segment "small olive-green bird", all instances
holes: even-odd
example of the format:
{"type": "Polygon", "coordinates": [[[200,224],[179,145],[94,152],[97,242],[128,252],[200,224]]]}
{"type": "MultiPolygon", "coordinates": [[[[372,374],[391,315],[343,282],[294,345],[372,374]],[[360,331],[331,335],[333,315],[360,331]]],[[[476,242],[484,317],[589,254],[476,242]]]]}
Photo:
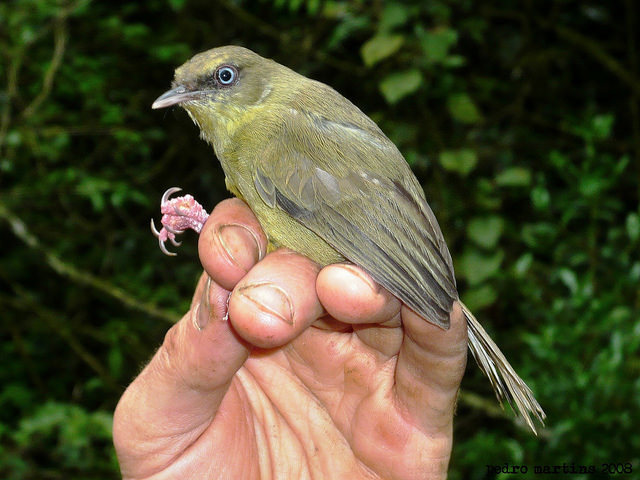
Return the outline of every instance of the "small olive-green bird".
{"type": "MultiPolygon", "coordinates": [[[[380,284],[428,321],[444,329],[449,328],[449,316],[454,302],[459,300],[451,257],[436,219],[417,180],[400,152],[373,121],[348,100],[327,85],[310,79],[242,47],[226,46],[199,53],[176,70],[172,88],[152,103],[154,109],[178,105],[184,108],[200,129],[202,138],[212,145],[224,171],[228,189],[251,207],[273,246],[289,248],[305,255],[323,266],[347,260],[363,268],[380,284]]],[[[481,369],[489,378],[499,400],[507,400],[517,409],[532,430],[536,431],[531,416],[543,421],[545,414],[529,389],[466,306],[462,306],[468,325],[469,346],[481,369]]]]}

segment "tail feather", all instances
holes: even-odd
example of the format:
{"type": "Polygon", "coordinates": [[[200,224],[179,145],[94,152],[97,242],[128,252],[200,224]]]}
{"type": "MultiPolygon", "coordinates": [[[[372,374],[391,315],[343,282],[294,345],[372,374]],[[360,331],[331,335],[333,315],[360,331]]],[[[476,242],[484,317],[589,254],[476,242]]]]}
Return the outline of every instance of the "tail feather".
{"type": "Polygon", "coordinates": [[[467,307],[461,303],[462,308],[468,324],[468,345],[481,370],[488,377],[497,397],[501,404],[506,400],[520,415],[535,434],[537,433],[532,417],[536,418],[543,426],[546,415],[535,398],[532,391],[518,375],[497,346],[467,307]]]}

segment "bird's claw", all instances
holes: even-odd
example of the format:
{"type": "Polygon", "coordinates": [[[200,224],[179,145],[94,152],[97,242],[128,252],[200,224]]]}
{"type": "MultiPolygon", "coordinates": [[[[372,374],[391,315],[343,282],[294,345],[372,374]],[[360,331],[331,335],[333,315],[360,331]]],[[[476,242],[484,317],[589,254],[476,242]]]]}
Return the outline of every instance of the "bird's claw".
{"type": "Polygon", "coordinates": [[[182,233],[182,231],[180,231],[176,230],[171,227],[165,224],[163,228],[173,235],[177,235],[182,233]]]}
{"type": "Polygon", "coordinates": [[[174,238],[188,229],[193,229],[199,234],[208,217],[206,210],[189,194],[171,199],[170,196],[175,193],[182,190],[178,187],[172,187],[165,191],[161,199],[161,212],[163,216],[161,220],[162,228],[158,231],[152,218],[151,223],[151,230],[153,234],[158,240],[161,251],[167,255],[174,256],[177,254],[169,251],[166,247],[167,240],[177,247],[182,244],[174,238]]]}
{"type": "Polygon", "coordinates": [[[176,193],[182,190],[180,187],[172,187],[166,190],[161,198],[161,204],[160,202],[161,207],[161,209],[163,205],[169,201],[169,197],[174,193],[176,193]]]}
{"type": "Polygon", "coordinates": [[[169,251],[166,247],[165,242],[168,240],[172,242],[176,246],[175,234],[171,233],[164,226],[159,232],[156,227],[153,219],[151,219],[151,230],[153,234],[158,240],[160,250],[165,254],[169,256],[176,256],[176,253],[169,251]]]}

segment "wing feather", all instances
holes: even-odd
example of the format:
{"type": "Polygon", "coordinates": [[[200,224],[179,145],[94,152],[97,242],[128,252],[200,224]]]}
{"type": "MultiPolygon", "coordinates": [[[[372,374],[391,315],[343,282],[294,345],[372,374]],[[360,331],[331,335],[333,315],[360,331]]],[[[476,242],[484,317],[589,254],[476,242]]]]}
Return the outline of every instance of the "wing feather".
{"type": "Polygon", "coordinates": [[[378,131],[361,133],[360,127],[348,124],[338,136],[329,128],[340,128],[340,124],[323,122],[311,117],[305,131],[318,137],[324,148],[315,149],[300,140],[300,132],[289,130],[264,148],[254,174],[254,185],[266,204],[283,210],[319,236],[346,258],[369,272],[375,280],[428,320],[444,328],[449,328],[449,314],[457,294],[451,258],[436,220],[422,193],[420,186],[395,146],[378,131]],[[303,145],[298,149],[292,149],[291,145],[303,145]],[[282,145],[288,146],[283,155],[282,145]]]}

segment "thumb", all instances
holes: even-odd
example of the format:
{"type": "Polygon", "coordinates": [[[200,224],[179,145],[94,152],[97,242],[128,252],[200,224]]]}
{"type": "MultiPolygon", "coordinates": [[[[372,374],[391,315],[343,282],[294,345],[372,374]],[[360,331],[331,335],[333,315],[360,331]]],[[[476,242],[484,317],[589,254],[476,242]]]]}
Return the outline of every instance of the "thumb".
{"type": "Polygon", "coordinates": [[[147,366],[126,390],[115,411],[113,436],[122,470],[132,473],[129,467],[141,474],[163,468],[162,462],[169,462],[175,453],[185,450],[211,423],[235,373],[242,366],[248,355],[248,347],[233,331],[226,314],[229,291],[212,282],[204,273],[199,282],[190,311],[168,331],[163,343],[147,366]]]}

